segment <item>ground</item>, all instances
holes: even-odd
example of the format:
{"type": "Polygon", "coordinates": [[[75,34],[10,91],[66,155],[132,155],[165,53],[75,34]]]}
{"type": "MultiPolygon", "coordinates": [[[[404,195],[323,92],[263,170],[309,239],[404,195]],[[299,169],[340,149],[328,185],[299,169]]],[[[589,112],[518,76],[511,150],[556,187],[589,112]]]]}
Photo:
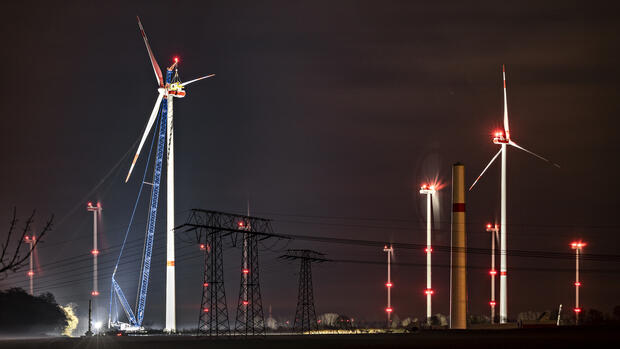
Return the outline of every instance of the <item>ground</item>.
{"type": "Polygon", "coordinates": [[[219,349],[234,348],[267,348],[272,349],[283,348],[292,349],[315,348],[467,348],[513,348],[526,349],[559,347],[563,348],[580,347],[586,348],[607,347],[615,347],[620,341],[620,327],[583,327],[577,328],[563,327],[561,328],[539,329],[488,330],[451,331],[441,330],[421,332],[414,334],[337,335],[306,336],[272,335],[262,338],[220,338],[216,339],[187,336],[166,336],[66,338],[12,339],[0,339],[0,348],[61,348],[84,349],[101,348],[153,349],[160,348],[202,348],[215,347],[219,349]]]}

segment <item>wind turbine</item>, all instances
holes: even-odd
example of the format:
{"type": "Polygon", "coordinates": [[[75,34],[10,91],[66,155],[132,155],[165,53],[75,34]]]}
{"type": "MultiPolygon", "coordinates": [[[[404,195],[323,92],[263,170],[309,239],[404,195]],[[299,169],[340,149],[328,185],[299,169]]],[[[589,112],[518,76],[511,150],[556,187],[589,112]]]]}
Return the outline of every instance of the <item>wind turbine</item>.
{"type": "Polygon", "coordinates": [[[507,277],[506,242],[507,232],[506,209],[507,194],[506,175],[507,151],[507,146],[509,145],[526,152],[559,168],[560,166],[537,154],[522,147],[513,141],[510,137],[508,114],[505,66],[503,64],[503,83],[504,105],[504,130],[495,132],[492,143],[500,145],[500,149],[491,160],[471,186],[469,190],[471,191],[476,184],[491,165],[501,153],[501,207],[500,230],[500,307],[499,311],[500,323],[507,323],[507,277]]]}
{"type": "Polygon", "coordinates": [[[181,82],[178,76],[178,57],[174,57],[172,65],[167,68],[165,79],[152,51],[140,19],[137,17],[138,23],[155,75],[158,86],[158,95],[152,112],[148,120],[147,125],[125,181],[129,180],[146,139],[155,122],[161,105],[162,113],[167,112],[166,133],[167,155],[167,219],[166,223],[167,229],[166,310],[166,318],[165,331],[170,332],[176,331],[175,307],[175,261],[174,238],[174,155],[173,120],[173,97],[182,98],[186,95],[184,87],[197,81],[215,76],[215,74],[206,75],[186,82],[181,82]]]}

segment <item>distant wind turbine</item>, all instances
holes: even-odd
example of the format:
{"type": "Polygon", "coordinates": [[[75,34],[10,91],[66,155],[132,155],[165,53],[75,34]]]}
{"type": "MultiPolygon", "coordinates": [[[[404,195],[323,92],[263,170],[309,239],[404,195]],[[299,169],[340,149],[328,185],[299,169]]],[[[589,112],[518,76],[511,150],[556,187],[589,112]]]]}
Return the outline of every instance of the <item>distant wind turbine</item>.
{"type": "Polygon", "coordinates": [[[510,137],[508,114],[505,66],[503,64],[503,82],[504,104],[504,129],[494,133],[493,143],[502,146],[498,152],[491,160],[471,186],[469,190],[471,191],[476,184],[491,165],[501,153],[501,208],[500,231],[500,310],[499,308],[500,323],[507,323],[507,280],[506,241],[507,232],[506,209],[507,194],[506,181],[507,144],[526,152],[559,168],[560,166],[537,154],[522,147],[513,141],[510,137]]]}

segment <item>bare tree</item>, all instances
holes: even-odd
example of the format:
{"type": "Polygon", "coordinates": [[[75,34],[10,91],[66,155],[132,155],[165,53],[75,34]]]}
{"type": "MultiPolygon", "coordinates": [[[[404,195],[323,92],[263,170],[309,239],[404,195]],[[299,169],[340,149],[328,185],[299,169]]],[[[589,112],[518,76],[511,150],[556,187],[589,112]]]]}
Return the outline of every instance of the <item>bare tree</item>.
{"type": "Polygon", "coordinates": [[[35,210],[32,213],[26,221],[20,234],[16,228],[18,222],[16,214],[16,209],[14,208],[11,222],[4,242],[1,246],[0,263],[0,280],[5,278],[9,271],[15,272],[25,265],[32,252],[37,245],[51,229],[54,216],[52,214],[40,232],[37,234],[37,238],[25,254],[20,253],[27,233],[31,231],[31,227],[35,216],[35,210]]]}

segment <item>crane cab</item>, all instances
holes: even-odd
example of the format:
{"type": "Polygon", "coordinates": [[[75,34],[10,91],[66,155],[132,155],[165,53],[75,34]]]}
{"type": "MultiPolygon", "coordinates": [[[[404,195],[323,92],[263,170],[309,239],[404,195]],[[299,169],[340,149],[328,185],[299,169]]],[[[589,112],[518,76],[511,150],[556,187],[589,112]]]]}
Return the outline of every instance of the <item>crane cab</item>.
{"type": "Polygon", "coordinates": [[[185,91],[179,82],[174,82],[169,85],[168,90],[168,94],[180,98],[185,97],[186,93],[185,91]]]}

